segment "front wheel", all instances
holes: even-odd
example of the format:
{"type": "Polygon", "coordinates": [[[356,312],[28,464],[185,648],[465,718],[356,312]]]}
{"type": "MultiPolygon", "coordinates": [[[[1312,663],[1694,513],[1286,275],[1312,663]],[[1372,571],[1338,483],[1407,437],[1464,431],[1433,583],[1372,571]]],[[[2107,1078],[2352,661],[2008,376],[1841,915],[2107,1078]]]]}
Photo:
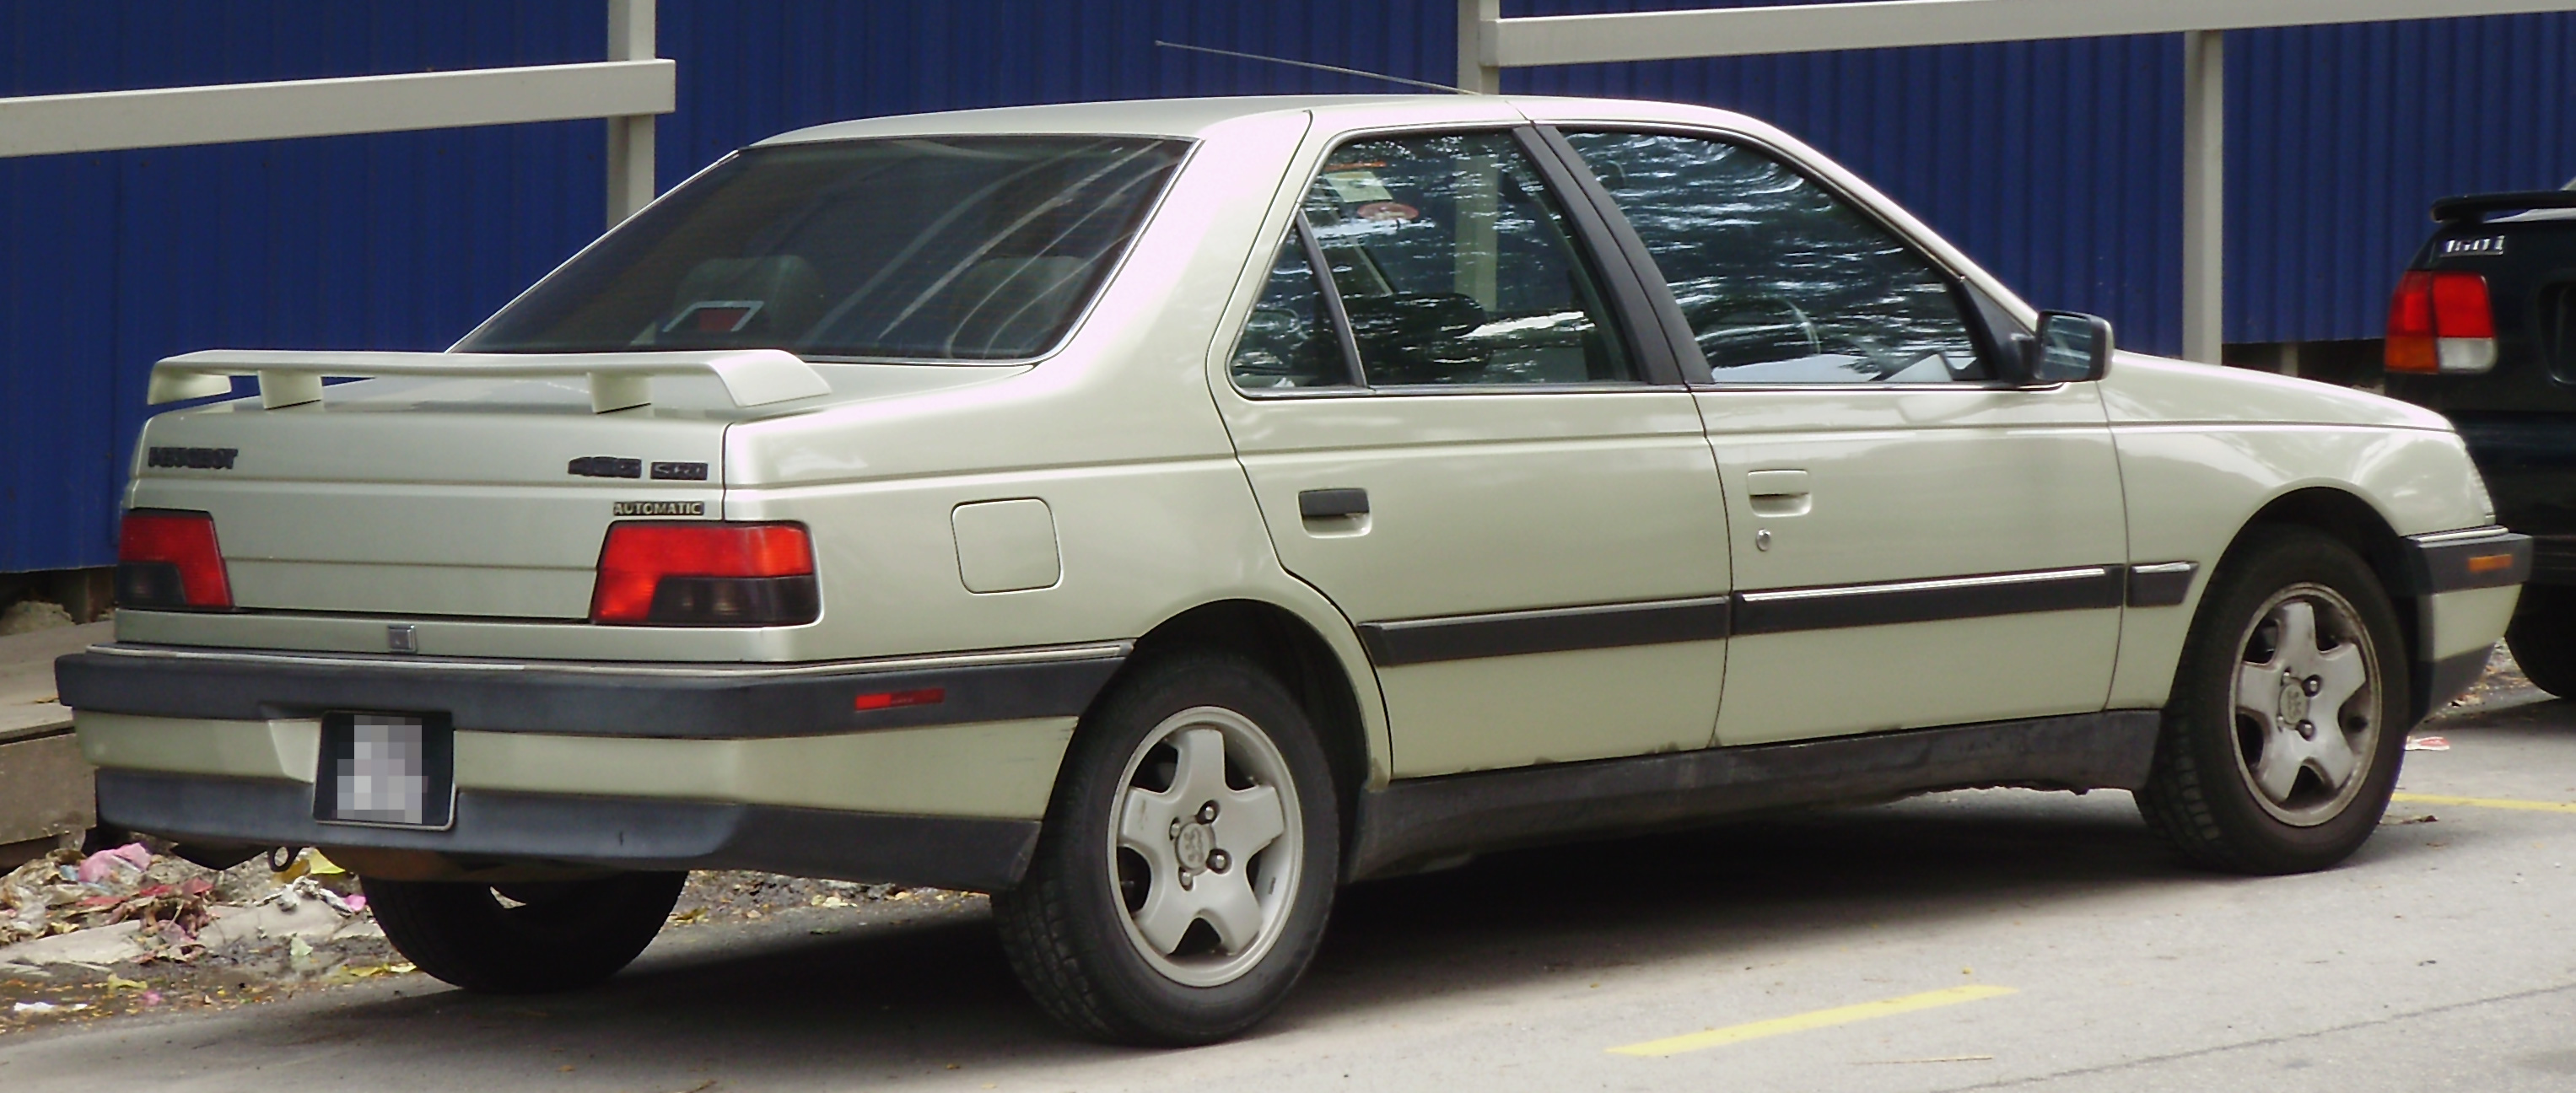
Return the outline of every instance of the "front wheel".
{"type": "Polygon", "coordinates": [[[2248,873],[2289,873],[2325,868],[2343,860],[2370,836],[2393,791],[2402,755],[2408,701],[2404,649],[2393,606],[2370,567],[2342,542],[2304,528],[2264,528],[2253,531],[2212,581],[2185,646],[2148,785],[2137,796],[2150,826],[2197,865],[2248,873]]]}
{"type": "Polygon", "coordinates": [[[1235,1034],[1268,1015],[1301,976],[1320,940],[1338,874],[1339,814],[1327,761],[1304,713],[1275,678],[1249,660],[1201,653],[1148,663],[1104,701],[1078,730],[1031,866],[1020,886],[993,899],[1002,939],[1018,977],[1045,1010],[1076,1031],[1112,1042],[1167,1045],[1206,1043],[1235,1034]]]}
{"type": "Polygon", "coordinates": [[[688,875],[684,872],[622,874],[593,880],[492,885],[461,882],[420,882],[362,878],[362,887],[389,942],[422,971],[463,989],[488,993],[521,994],[575,989],[602,982],[632,961],[650,943],[672,911],[688,875]]]}

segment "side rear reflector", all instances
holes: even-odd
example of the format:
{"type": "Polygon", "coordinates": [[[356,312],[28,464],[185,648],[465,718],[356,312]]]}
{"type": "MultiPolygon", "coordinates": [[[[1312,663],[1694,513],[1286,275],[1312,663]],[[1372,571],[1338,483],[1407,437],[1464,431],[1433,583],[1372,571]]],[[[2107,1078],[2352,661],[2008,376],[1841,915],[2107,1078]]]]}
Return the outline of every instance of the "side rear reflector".
{"type": "Polygon", "coordinates": [[[819,616],[819,600],[808,533],[802,525],[786,523],[674,522],[633,521],[612,524],[605,539],[590,618],[596,623],[703,626],[757,626],[796,625],[810,622],[819,616]]]}
{"type": "Polygon", "coordinates": [[[945,689],[935,687],[899,691],[863,693],[856,696],[853,705],[855,710],[862,712],[912,706],[937,704],[944,701],[945,689]]]}
{"type": "Polygon", "coordinates": [[[120,525],[118,563],[115,575],[117,602],[120,606],[151,609],[232,608],[228,578],[211,516],[203,512],[139,509],[126,512],[120,525]]]}
{"type": "Polygon", "coordinates": [[[2485,277],[2474,272],[2417,270],[2405,272],[2391,302],[2384,360],[2387,371],[2420,374],[2476,374],[2491,371],[2497,358],[2493,312],[2485,277]]]}

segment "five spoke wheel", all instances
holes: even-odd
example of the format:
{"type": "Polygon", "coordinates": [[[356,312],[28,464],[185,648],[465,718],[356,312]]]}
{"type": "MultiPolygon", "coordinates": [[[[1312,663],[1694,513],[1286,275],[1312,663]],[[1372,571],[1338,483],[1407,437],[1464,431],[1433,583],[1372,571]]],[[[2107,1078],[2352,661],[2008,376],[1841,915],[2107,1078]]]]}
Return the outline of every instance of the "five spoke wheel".
{"type": "Polygon", "coordinates": [[[1130,940],[1149,965],[1176,982],[1205,987],[1228,982],[1259,961],[1281,932],[1303,857],[1297,802],[1286,761],[1272,742],[1243,715],[1221,707],[1201,706],[1174,713],[1146,734],[1126,763],[1109,860],[1130,940]]]}
{"type": "Polygon", "coordinates": [[[2200,600],[2163,716],[2155,759],[2135,798],[2148,825],[2188,858],[2204,866],[2246,873],[2287,873],[2327,868],[2345,859],[2368,839],[2395,788],[2410,707],[2405,638],[2380,576],[2353,546],[2312,528],[2275,525],[2250,528],[2217,569],[2200,600]]]}
{"type": "Polygon", "coordinates": [[[2381,730],[2370,635],[2354,607],[2332,588],[2304,582],[2275,592],[2244,635],[2230,703],[2238,730],[2239,768],[2263,809],[2286,824],[2312,826],[2338,815],[2361,785],[2381,730]]]}

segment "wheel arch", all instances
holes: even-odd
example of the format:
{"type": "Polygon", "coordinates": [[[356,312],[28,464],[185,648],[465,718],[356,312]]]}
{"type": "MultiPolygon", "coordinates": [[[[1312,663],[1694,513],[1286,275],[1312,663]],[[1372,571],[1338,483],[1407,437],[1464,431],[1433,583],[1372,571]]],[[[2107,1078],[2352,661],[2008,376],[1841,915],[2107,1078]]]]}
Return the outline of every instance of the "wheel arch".
{"type": "Polygon", "coordinates": [[[2265,503],[2238,531],[2217,563],[2218,570],[2226,568],[2257,529],[2268,527],[2301,527],[2321,532],[2355,550],[2376,575],[2395,609],[2409,672],[2410,723],[2428,713],[2431,659],[2425,640],[2429,603],[2413,593],[2415,583],[2407,566],[2406,541],[2378,509],[2353,490],[2325,485],[2312,485],[2290,490],[2265,503]]]}
{"type": "MultiPolygon", "coordinates": [[[[1130,665],[1143,664],[1162,654],[1187,649],[1221,649],[1247,657],[1276,673],[1312,719],[1331,766],[1341,809],[1345,848],[1353,834],[1359,795],[1388,764],[1371,743],[1376,733],[1362,703],[1377,701],[1372,681],[1354,680],[1351,667],[1321,630],[1290,608],[1257,599],[1227,599],[1200,604],[1167,618],[1138,639],[1130,665]]],[[[1118,686],[1115,677],[1100,692],[1105,696],[1118,686]]]]}

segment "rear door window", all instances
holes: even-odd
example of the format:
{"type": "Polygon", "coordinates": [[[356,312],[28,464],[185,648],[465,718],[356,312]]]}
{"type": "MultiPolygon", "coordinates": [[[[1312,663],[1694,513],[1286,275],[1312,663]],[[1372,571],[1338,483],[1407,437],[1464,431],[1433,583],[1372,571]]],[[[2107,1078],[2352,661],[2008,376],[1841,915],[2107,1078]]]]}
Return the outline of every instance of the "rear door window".
{"type": "Polygon", "coordinates": [[[1562,205],[1509,133],[1483,132],[1399,136],[1351,142],[1331,152],[1305,198],[1302,213],[1326,261],[1368,383],[1373,386],[1616,383],[1637,379],[1631,356],[1616,332],[1600,279],[1585,257],[1562,205]]]}

